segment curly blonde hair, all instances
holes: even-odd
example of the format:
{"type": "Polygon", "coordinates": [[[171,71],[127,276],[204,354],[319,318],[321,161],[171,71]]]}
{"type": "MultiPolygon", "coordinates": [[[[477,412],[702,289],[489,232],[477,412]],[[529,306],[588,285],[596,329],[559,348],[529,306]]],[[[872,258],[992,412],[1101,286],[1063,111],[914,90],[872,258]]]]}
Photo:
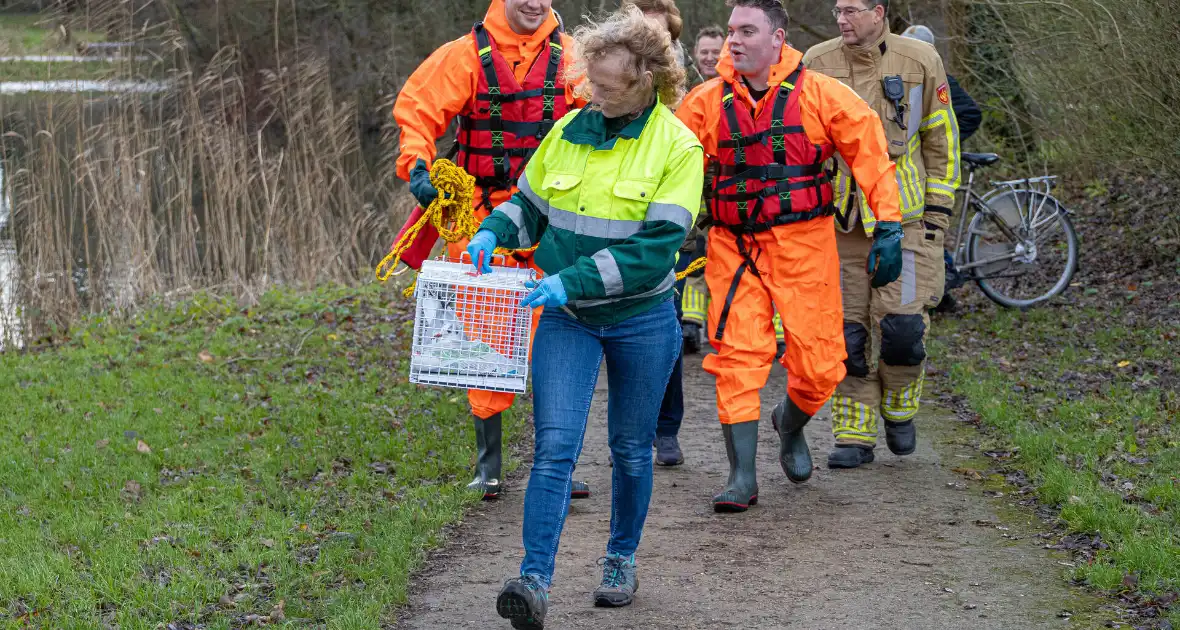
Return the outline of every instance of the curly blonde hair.
{"type": "Polygon", "coordinates": [[[654,90],[664,105],[675,109],[685,94],[686,73],[679,60],[673,43],[668,32],[648,20],[640,9],[633,5],[628,5],[597,22],[587,18],[587,24],[578,27],[574,32],[577,53],[567,70],[567,81],[577,86],[575,90],[578,97],[588,101],[592,95],[587,75],[587,67],[590,62],[618,49],[629,51],[632,61],[630,79],[637,80],[647,71],[652,72],[654,90]]]}

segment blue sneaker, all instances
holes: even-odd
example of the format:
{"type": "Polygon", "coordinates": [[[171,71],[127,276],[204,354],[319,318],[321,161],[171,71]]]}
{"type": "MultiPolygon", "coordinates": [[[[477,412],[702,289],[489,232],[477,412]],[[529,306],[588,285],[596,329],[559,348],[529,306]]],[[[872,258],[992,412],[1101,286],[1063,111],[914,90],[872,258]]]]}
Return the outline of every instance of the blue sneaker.
{"type": "Polygon", "coordinates": [[[537,576],[531,574],[507,580],[496,601],[496,612],[503,618],[510,620],[513,628],[517,630],[543,630],[548,604],[548,591],[537,576]]]}
{"type": "Polygon", "coordinates": [[[634,555],[626,558],[612,554],[600,559],[599,563],[603,568],[603,576],[600,585],[593,593],[595,606],[602,607],[621,607],[631,604],[638,585],[634,555]]]}

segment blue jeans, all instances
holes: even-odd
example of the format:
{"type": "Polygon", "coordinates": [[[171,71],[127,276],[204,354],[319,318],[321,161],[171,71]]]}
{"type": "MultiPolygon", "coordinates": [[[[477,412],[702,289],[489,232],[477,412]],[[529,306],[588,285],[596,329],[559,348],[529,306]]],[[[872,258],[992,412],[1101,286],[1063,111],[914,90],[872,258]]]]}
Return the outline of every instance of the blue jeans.
{"type": "Polygon", "coordinates": [[[633,554],[639,544],[652,490],[652,445],[662,396],[681,344],[680,328],[672,301],[668,301],[613,326],[588,326],[558,308],[546,309],[540,320],[532,349],[535,438],[534,460],[525,497],[523,535],[525,554],[520,573],[536,575],[548,586],[552,578],[557,548],[569,505],[572,475],[582,447],[591,401],[604,355],[608,372],[608,440],[613,458],[611,528],[607,552],[624,556],[633,554]]]}

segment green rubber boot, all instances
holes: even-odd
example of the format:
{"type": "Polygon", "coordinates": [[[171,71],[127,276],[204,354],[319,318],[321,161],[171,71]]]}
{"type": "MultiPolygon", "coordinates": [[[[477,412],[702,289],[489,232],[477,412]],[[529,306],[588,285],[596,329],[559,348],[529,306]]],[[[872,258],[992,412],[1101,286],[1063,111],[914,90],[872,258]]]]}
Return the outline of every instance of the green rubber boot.
{"type": "Polygon", "coordinates": [[[751,506],[757,504],[758,492],[756,477],[756,459],[758,428],[758,420],[736,424],[723,424],[722,428],[730,467],[730,474],[725,489],[719,494],[713,497],[714,512],[744,512],[751,506]]]}
{"type": "Polygon", "coordinates": [[[812,476],[813,464],[809,448],[802,430],[813,417],[800,410],[788,396],[773,409],[772,418],[774,426],[780,437],[780,465],[790,482],[799,483],[805,482],[812,476]]]}
{"type": "Polygon", "coordinates": [[[475,479],[466,488],[481,494],[483,500],[499,499],[501,489],[502,441],[502,429],[501,414],[497,413],[485,420],[473,415],[477,449],[477,458],[475,479]]]}

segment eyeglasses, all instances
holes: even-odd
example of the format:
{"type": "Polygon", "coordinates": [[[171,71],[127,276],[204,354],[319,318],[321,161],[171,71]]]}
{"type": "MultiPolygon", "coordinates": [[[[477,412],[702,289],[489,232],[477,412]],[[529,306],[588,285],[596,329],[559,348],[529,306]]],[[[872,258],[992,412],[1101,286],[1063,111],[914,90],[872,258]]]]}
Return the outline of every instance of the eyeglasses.
{"type": "Polygon", "coordinates": [[[851,19],[859,13],[872,10],[872,8],[867,8],[859,9],[846,7],[845,9],[836,8],[831,11],[834,18],[838,19],[842,15],[847,19],[851,19]]]}

